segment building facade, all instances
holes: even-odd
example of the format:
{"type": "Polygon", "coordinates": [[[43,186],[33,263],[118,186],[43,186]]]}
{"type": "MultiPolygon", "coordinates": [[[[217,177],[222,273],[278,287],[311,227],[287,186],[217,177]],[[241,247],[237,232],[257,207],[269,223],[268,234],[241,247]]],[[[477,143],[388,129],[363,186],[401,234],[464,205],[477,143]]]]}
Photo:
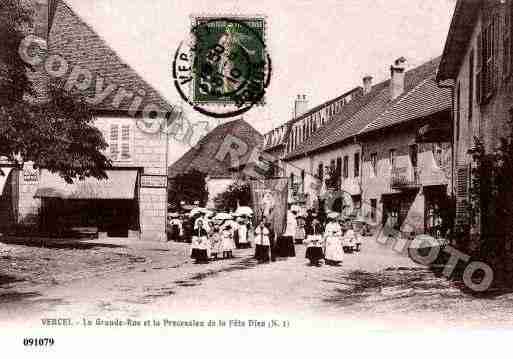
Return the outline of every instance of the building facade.
{"type": "MultiPolygon", "coordinates": [[[[511,232],[513,228],[511,216],[499,217],[496,211],[496,200],[482,193],[476,193],[476,183],[485,183],[475,175],[479,165],[472,155],[477,148],[477,138],[483,146],[485,154],[496,154],[503,139],[511,135],[511,123],[513,113],[513,1],[491,1],[487,0],[471,1],[458,0],[447,38],[437,80],[444,86],[453,87],[454,166],[454,190],[456,194],[456,230],[458,234],[458,245],[463,249],[475,253],[485,249],[480,255],[485,255],[499,277],[504,274],[511,280],[513,272],[511,232]]],[[[499,194],[503,202],[512,203],[511,191],[506,189],[499,194]]]]}
{"type": "Polygon", "coordinates": [[[60,176],[45,169],[34,169],[31,163],[25,163],[23,168],[14,168],[7,163],[2,166],[8,171],[3,192],[1,215],[11,224],[35,228],[41,233],[60,234],[88,229],[97,232],[99,236],[132,237],[148,240],[166,240],[167,184],[167,148],[168,138],[166,133],[151,130],[156,122],[169,115],[172,108],[155,89],[145,82],[137,73],[121,60],[105,41],[64,2],[38,0],[35,13],[39,46],[46,47],[46,52],[28,54],[37,64],[38,80],[34,83],[39,93],[44,93],[49,81],[64,81],[65,89],[86,99],[91,105],[95,125],[101,132],[108,145],[106,153],[114,165],[106,171],[107,179],[88,178],[67,183],[60,176]],[[111,90],[99,102],[96,90],[103,85],[111,90]],[[85,84],[78,81],[79,75],[88,80],[85,84]],[[135,93],[141,94],[136,103],[132,99],[135,93]],[[8,197],[9,203],[3,202],[8,197]]]}
{"type": "Polygon", "coordinates": [[[439,59],[435,59],[407,72],[405,58],[399,58],[391,67],[391,76],[389,80],[373,85],[371,76],[364,76],[361,96],[346,104],[332,121],[324,125],[310,138],[286,153],[284,157],[285,167],[291,182],[313,200],[308,202],[309,206],[329,204],[330,209],[346,214],[365,217],[368,221],[377,225],[385,224],[391,216],[398,220],[393,226],[406,231],[424,233],[430,225],[435,208],[439,212],[450,207],[452,154],[450,137],[451,133],[450,119],[451,97],[450,90],[438,87],[434,79],[439,59]],[[408,223],[410,228],[400,225],[408,223]]]}

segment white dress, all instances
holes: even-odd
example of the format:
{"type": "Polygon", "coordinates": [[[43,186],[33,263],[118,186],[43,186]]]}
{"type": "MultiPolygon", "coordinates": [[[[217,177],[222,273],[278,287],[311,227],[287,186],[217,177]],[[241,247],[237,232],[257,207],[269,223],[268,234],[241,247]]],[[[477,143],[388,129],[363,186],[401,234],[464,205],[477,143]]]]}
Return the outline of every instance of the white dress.
{"type": "Polygon", "coordinates": [[[286,229],[284,235],[284,236],[288,236],[295,237],[296,233],[297,226],[297,222],[296,218],[292,212],[290,211],[288,211],[287,216],[286,229]]]}
{"type": "Polygon", "coordinates": [[[239,224],[238,228],[238,232],[239,244],[245,244],[249,243],[248,238],[248,230],[246,225],[244,224],[239,224]]]}
{"type": "Polygon", "coordinates": [[[342,243],[342,233],[341,228],[339,224],[335,222],[331,222],[326,226],[324,235],[325,239],[325,259],[330,261],[339,262],[343,260],[344,253],[342,243]]]}
{"type": "Polygon", "coordinates": [[[227,226],[225,226],[220,230],[221,240],[220,251],[231,251],[235,249],[236,248],[233,237],[233,230],[227,226]]]}

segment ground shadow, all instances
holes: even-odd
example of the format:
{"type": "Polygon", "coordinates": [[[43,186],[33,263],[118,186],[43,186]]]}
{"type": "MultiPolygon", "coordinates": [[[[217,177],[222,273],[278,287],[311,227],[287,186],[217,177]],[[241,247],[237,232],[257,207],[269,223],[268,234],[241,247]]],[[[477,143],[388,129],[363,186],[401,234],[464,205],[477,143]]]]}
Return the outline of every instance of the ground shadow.
{"type": "Polygon", "coordinates": [[[38,292],[19,292],[14,291],[10,292],[0,293],[0,303],[5,303],[21,301],[22,300],[37,297],[42,295],[38,292]]]}
{"type": "Polygon", "coordinates": [[[349,306],[359,304],[372,297],[372,303],[403,299],[409,297],[427,297],[435,295],[451,299],[458,298],[464,299],[470,297],[450,281],[439,280],[428,268],[408,268],[404,267],[394,268],[390,267],[381,272],[373,273],[357,270],[341,275],[335,280],[325,280],[325,282],[337,285],[334,290],[334,294],[322,300],[325,302],[342,306],[349,306]]]}
{"type": "Polygon", "coordinates": [[[41,238],[32,237],[28,238],[24,237],[4,236],[6,237],[0,237],[0,242],[5,244],[18,245],[33,247],[37,247],[53,249],[66,249],[85,250],[97,248],[125,248],[125,246],[105,243],[97,243],[91,242],[84,238],[78,238],[74,239],[68,238],[52,238],[40,237],[41,238]]]}
{"type": "Polygon", "coordinates": [[[11,276],[12,275],[7,275],[0,273],[0,286],[13,283],[26,281],[25,280],[25,279],[17,277],[11,276]]]}

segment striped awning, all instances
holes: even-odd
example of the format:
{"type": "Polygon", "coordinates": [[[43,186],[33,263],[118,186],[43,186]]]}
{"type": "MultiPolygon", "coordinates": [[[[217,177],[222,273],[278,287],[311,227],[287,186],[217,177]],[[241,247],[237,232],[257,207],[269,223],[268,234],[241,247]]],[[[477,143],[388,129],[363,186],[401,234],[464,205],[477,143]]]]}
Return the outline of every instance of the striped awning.
{"type": "Polygon", "coordinates": [[[57,174],[52,173],[47,170],[42,171],[41,179],[37,190],[34,197],[45,198],[80,199],[134,199],[138,172],[135,170],[110,170],[106,171],[108,178],[100,180],[92,177],[89,177],[83,180],[76,180],[71,184],[66,183],[64,179],[57,174]]]}
{"type": "Polygon", "coordinates": [[[0,196],[3,195],[3,192],[6,184],[9,177],[10,172],[12,171],[12,167],[3,167],[1,168],[0,177],[0,196]]]}

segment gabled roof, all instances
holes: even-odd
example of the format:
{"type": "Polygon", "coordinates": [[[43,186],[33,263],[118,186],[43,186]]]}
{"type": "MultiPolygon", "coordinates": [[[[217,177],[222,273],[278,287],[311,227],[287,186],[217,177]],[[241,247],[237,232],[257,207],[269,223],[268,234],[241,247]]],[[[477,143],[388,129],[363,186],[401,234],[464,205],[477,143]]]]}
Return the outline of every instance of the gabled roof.
{"type": "Polygon", "coordinates": [[[458,0],[455,9],[446,41],[437,77],[438,82],[455,78],[459,68],[463,59],[462,53],[470,41],[474,27],[478,18],[479,10],[483,2],[482,0],[458,0]]]}
{"type": "Polygon", "coordinates": [[[92,97],[96,91],[96,77],[100,76],[104,80],[102,88],[106,88],[108,84],[113,84],[118,87],[104,100],[100,104],[95,106],[95,110],[127,111],[135,98],[142,93],[143,101],[139,109],[143,110],[147,104],[154,104],[168,113],[173,107],[164,99],[162,95],[144,80],[111,49],[107,43],[62,0],[55,0],[55,10],[51,13],[52,19],[48,46],[50,53],[62,55],[70,65],[68,71],[75,66],[79,66],[90,71],[94,79],[86,91],[81,92],[82,95],[92,97]],[[123,100],[118,108],[111,103],[120,87],[127,91],[133,93],[133,97],[123,100]]]}
{"type": "Polygon", "coordinates": [[[355,101],[343,107],[343,111],[333,120],[320,129],[318,133],[287,155],[285,158],[289,160],[305,156],[309,153],[319,152],[344,141],[358,134],[370,124],[376,122],[375,128],[391,125],[399,121],[414,119],[425,114],[431,114],[439,108],[437,102],[442,98],[440,108],[445,109],[448,104],[450,109],[450,93],[445,89],[439,89],[433,81],[440,58],[436,58],[406,72],[405,77],[405,89],[402,95],[392,101],[390,99],[389,87],[390,79],[375,85],[369,93],[355,101]],[[430,96],[434,96],[433,101],[430,96]]]}
{"type": "Polygon", "coordinates": [[[191,171],[195,169],[204,173],[212,177],[230,177],[232,173],[230,169],[232,168],[231,156],[227,155],[221,162],[215,158],[227,136],[231,135],[235,137],[246,144],[248,149],[245,155],[240,158],[240,163],[247,163],[250,157],[252,149],[261,145],[263,140],[263,136],[243,119],[239,119],[233,121],[227,122],[216,127],[199,141],[199,142],[168,168],[168,177],[172,178],[191,171]]]}
{"type": "Polygon", "coordinates": [[[433,74],[430,78],[426,79],[395,103],[366,126],[359,132],[360,134],[395,125],[408,121],[426,117],[444,111],[450,111],[452,104],[450,88],[439,88],[433,74]]]}

